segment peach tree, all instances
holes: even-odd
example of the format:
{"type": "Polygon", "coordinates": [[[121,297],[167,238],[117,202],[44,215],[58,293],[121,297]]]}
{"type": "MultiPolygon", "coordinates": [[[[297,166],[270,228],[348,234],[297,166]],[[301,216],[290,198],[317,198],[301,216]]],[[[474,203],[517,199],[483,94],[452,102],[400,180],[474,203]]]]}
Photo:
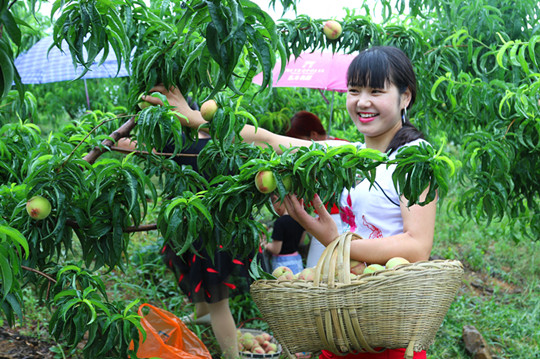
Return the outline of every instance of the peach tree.
{"type": "MultiPolygon", "coordinates": [[[[460,200],[456,202],[455,212],[482,223],[500,218],[538,238],[538,140],[540,128],[538,117],[538,10],[534,1],[481,1],[473,5],[459,1],[381,1],[383,23],[374,22],[369,5],[362,4],[340,20],[343,31],[339,39],[329,40],[321,30],[326,19],[312,19],[304,15],[276,22],[255,4],[247,0],[154,1],[58,1],[52,4],[53,34],[57,45],[66,40],[74,61],[87,66],[110,48],[131,70],[129,101],[122,112],[91,111],[47,136],[24,115],[40,101],[27,95],[13,64],[14,57],[29,46],[21,40],[26,27],[19,14],[35,10],[39,1],[0,1],[0,95],[6,105],[0,106],[0,114],[9,120],[0,129],[0,309],[9,323],[23,316],[22,286],[27,282],[37,286],[52,309],[49,333],[73,349],[86,335],[85,357],[129,357],[131,339],[137,344],[139,326],[135,302],[117,303],[108,298],[97,270],[122,267],[132,232],[153,229],[182,252],[191,250],[194,240],[202,235],[209,250],[219,245],[239,256],[255,250],[262,227],[255,215],[265,207],[271,210],[268,193],[257,192],[253,178],[260,170],[271,170],[277,179],[276,193],[282,198],[288,191],[282,180],[292,178],[292,190],[308,202],[316,192],[326,201],[335,201],[342,188],[352,186],[358,174],[372,180],[377,165],[396,164],[395,184],[411,204],[418,203],[420,193],[429,188],[428,201],[444,196],[452,183],[460,200]],[[434,146],[409,147],[390,162],[386,154],[349,145],[329,148],[315,144],[308,148],[283,149],[283,154],[239,142],[240,130],[247,122],[258,126],[257,114],[251,112],[252,104],[267,93],[276,59],[286,60],[305,51],[338,51],[351,53],[375,44],[396,45],[405,51],[414,63],[419,78],[419,96],[411,117],[434,146]],[[182,128],[169,104],[138,110],[139,95],[159,83],[178,86],[199,103],[213,97],[220,106],[208,127],[213,139],[198,156],[199,167],[209,175],[210,181],[189,167],[179,166],[172,160],[197,139],[195,130],[182,128]],[[48,199],[53,210],[45,219],[35,220],[26,214],[25,203],[36,194],[48,199]],[[125,136],[138,142],[139,149],[124,156],[114,152],[116,142],[125,136]],[[145,223],[148,212],[159,202],[157,223],[145,223]],[[264,75],[263,87],[252,86],[252,78],[261,70],[264,75]],[[75,261],[74,242],[83,250],[75,261]],[[404,14],[407,8],[411,17],[391,17],[392,13],[404,14]],[[460,182],[452,182],[454,169],[460,182]],[[213,236],[214,230],[225,235],[213,236]]],[[[283,8],[294,8],[296,1],[281,0],[283,8]]]]}

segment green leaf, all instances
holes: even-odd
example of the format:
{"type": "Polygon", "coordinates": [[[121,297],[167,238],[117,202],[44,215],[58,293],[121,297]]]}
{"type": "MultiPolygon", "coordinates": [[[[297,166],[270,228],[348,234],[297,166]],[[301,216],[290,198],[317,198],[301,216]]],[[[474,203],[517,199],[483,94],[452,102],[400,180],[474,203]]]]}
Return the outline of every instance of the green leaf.
{"type": "Polygon", "coordinates": [[[24,249],[25,253],[25,259],[28,259],[29,255],[29,247],[25,237],[16,229],[8,226],[0,225],[0,233],[8,236],[13,240],[16,242],[24,249]]]}
{"type": "Polygon", "coordinates": [[[501,48],[497,51],[496,59],[499,66],[504,69],[507,69],[503,62],[503,58],[506,53],[506,50],[516,42],[513,41],[507,41],[509,42],[505,42],[501,48]]]}
{"type": "Polygon", "coordinates": [[[18,48],[21,44],[21,32],[17,24],[16,20],[11,13],[11,11],[0,11],[0,22],[2,23],[7,34],[18,48]]]}
{"type": "Polygon", "coordinates": [[[11,270],[11,265],[8,259],[2,252],[4,251],[3,248],[0,248],[0,272],[2,280],[2,285],[1,287],[3,292],[2,301],[5,300],[6,296],[10,293],[14,278],[14,276],[11,270]]]}

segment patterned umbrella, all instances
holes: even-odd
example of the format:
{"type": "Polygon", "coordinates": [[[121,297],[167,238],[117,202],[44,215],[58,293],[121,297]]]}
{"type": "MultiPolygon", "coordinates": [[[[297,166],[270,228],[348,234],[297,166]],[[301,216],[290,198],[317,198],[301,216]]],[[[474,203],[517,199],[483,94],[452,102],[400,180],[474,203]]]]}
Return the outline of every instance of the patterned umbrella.
{"type": "MultiPolygon", "coordinates": [[[[62,52],[56,46],[51,48],[53,42],[52,35],[38,41],[32,48],[15,59],[15,65],[21,77],[22,83],[27,84],[41,84],[55,82],[74,80],[78,78],[83,71],[83,66],[74,66],[70,53],[68,45],[65,41],[62,44],[62,52]]],[[[113,51],[111,50],[104,62],[100,65],[96,62],[90,66],[90,70],[81,79],[102,78],[121,77],[130,76],[122,63],[119,73],[117,60],[113,51]]],[[[101,60],[99,54],[97,59],[101,60]]]]}

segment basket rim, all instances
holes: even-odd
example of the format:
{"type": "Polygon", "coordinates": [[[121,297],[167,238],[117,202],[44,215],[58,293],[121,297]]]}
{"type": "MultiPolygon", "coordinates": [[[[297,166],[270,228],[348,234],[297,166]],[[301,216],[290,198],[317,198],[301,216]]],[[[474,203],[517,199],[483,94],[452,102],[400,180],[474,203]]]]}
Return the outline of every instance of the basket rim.
{"type": "Polygon", "coordinates": [[[318,284],[315,280],[307,280],[295,278],[291,279],[257,279],[251,284],[250,289],[255,288],[259,285],[264,283],[268,284],[281,285],[289,287],[301,287],[328,288],[330,285],[339,288],[345,286],[364,284],[375,284],[379,281],[389,280],[393,280],[395,276],[404,276],[418,274],[425,272],[445,270],[454,270],[459,273],[463,273],[464,269],[462,262],[458,260],[448,259],[437,259],[433,260],[427,260],[404,264],[402,264],[390,269],[384,269],[370,273],[366,273],[360,274],[346,282],[339,281],[339,277],[334,283],[328,283],[328,276],[322,275],[318,284]]]}

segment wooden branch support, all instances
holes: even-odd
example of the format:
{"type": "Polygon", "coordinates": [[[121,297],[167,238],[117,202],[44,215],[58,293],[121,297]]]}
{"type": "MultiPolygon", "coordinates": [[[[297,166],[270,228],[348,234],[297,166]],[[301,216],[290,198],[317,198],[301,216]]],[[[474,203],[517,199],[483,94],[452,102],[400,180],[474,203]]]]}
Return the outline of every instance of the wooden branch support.
{"type": "Polygon", "coordinates": [[[146,225],[142,225],[137,227],[135,226],[126,227],[124,230],[124,233],[130,233],[148,231],[153,230],[157,230],[157,224],[150,224],[146,225]]]}
{"type": "MultiPolygon", "coordinates": [[[[131,131],[136,126],[135,117],[132,117],[109,136],[113,140],[107,139],[102,142],[102,145],[110,148],[113,150],[123,153],[129,153],[134,152],[140,155],[148,155],[149,153],[145,151],[130,150],[112,146],[122,138],[128,137],[131,131]]],[[[147,224],[149,225],[131,226],[124,229],[123,233],[130,233],[148,231],[157,229],[157,224],[147,224]]],[[[90,151],[83,159],[92,165],[105,151],[101,147],[96,147],[90,151]]],[[[77,222],[68,220],[65,224],[75,228],[80,228],[77,222]]],[[[177,156],[197,156],[197,154],[177,154],[177,156]]],[[[157,155],[172,156],[172,153],[156,153],[157,155]]]]}
{"type": "Polygon", "coordinates": [[[47,301],[49,298],[49,296],[51,287],[51,283],[52,283],[56,284],[57,282],[55,279],[44,273],[40,271],[33,268],[22,265],[21,266],[22,269],[36,273],[48,279],[46,295],[47,301]]]}

